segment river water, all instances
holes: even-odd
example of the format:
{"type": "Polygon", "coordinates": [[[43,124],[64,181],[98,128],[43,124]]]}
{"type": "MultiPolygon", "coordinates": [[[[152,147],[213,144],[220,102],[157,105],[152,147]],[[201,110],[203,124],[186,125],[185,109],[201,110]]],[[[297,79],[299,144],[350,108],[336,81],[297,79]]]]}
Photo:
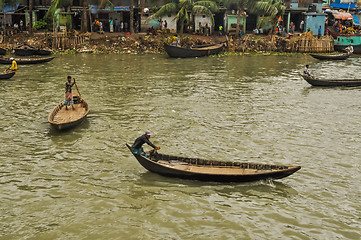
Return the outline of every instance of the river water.
{"type": "Polygon", "coordinates": [[[227,56],[192,59],[171,59],[163,55],[82,55],[57,56],[53,61],[42,65],[22,66],[12,79],[0,81],[1,100],[0,105],[0,239],[108,239],[361,239],[361,168],[361,120],[361,88],[313,88],[298,75],[309,62],[311,73],[321,77],[358,77],[361,64],[361,58],[355,57],[339,62],[322,62],[305,55],[281,56],[227,56]],[[148,129],[152,132],[151,142],[161,147],[161,153],[218,160],[229,160],[302,166],[301,170],[284,179],[242,183],[222,183],[185,180],[163,177],[145,170],[127,150],[125,143],[131,143],[148,129]],[[81,95],[90,105],[90,113],[83,124],[72,130],[64,132],[56,132],[47,121],[48,114],[56,104],[63,99],[64,86],[67,74],[76,77],[81,95]]]}

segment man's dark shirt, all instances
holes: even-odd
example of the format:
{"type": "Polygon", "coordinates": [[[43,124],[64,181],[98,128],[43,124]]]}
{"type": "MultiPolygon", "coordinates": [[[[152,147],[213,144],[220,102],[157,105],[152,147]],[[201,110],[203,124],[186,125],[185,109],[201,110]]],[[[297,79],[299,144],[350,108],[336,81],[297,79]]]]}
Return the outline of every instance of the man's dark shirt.
{"type": "Polygon", "coordinates": [[[136,139],[133,145],[133,147],[136,149],[140,149],[138,148],[142,147],[143,144],[146,143],[150,146],[154,148],[155,148],[155,145],[152,144],[146,136],[145,134],[141,136],[136,139]]]}

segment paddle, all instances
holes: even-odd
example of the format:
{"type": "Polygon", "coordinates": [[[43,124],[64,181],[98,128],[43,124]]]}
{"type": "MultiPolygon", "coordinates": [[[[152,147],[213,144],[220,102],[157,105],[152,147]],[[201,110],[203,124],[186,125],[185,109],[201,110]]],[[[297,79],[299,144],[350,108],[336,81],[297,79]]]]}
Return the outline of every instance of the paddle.
{"type": "Polygon", "coordinates": [[[78,87],[76,83],[75,79],[74,77],[74,82],[78,93],[80,98],[81,98],[81,95],[78,89],[78,87]]]}

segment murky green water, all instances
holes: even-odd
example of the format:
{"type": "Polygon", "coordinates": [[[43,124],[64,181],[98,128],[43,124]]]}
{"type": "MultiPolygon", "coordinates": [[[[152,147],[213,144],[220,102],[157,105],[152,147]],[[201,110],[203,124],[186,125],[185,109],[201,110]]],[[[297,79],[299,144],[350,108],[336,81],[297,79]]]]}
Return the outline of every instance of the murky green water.
{"type": "Polygon", "coordinates": [[[170,59],[164,55],[77,55],[73,56],[60,56],[45,65],[22,66],[13,79],[0,82],[1,99],[0,104],[0,239],[247,239],[361,239],[361,217],[361,168],[361,127],[360,112],[361,88],[313,88],[297,75],[306,63],[311,63],[311,73],[326,77],[358,77],[361,61],[358,57],[339,62],[320,62],[308,56],[251,56],[211,57],[195,59],[170,59]],[[147,129],[153,132],[152,140],[164,153],[220,160],[236,160],[276,164],[301,165],[302,169],[291,176],[282,180],[247,183],[213,183],[166,178],[146,171],[126,149],[125,142],[131,143],[147,129]],[[62,101],[64,84],[67,75],[76,76],[80,92],[90,105],[90,115],[82,125],[71,131],[60,133],[52,129],[47,120],[48,114],[57,103],[62,101]]]}

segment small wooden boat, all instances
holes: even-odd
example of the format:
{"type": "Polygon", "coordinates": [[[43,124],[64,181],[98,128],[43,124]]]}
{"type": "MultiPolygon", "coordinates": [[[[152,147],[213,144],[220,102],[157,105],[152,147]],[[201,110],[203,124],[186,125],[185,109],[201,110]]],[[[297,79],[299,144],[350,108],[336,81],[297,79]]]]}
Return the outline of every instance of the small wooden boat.
{"type": "Polygon", "coordinates": [[[245,182],[269,179],[278,179],[286,177],[292,174],[300,169],[300,166],[291,166],[275,165],[251,163],[247,163],[226,161],[217,161],[194,158],[181,157],[162,154],[160,154],[155,151],[148,152],[146,157],[138,154],[134,154],[129,144],[126,145],[141,165],[148,170],[165,176],[206,181],[227,182],[245,182]]]}
{"type": "Polygon", "coordinates": [[[51,55],[51,50],[45,49],[37,49],[34,55],[51,55]]]}
{"type": "Polygon", "coordinates": [[[24,45],[22,46],[14,49],[14,51],[15,55],[22,56],[43,55],[49,55],[51,54],[51,50],[45,49],[36,48],[29,45],[24,45]]]}
{"type": "Polygon", "coordinates": [[[49,115],[48,120],[51,125],[56,129],[59,130],[63,130],[72,128],[80,124],[86,117],[89,112],[89,107],[86,101],[79,96],[78,96],[76,92],[74,92],[73,101],[74,99],[74,111],[71,106],[70,108],[69,106],[67,111],[64,105],[63,107],[63,103],[59,103],[51,112],[49,115]]]}
{"type": "Polygon", "coordinates": [[[8,79],[12,78],[15,74],[17,72],[13,71],[6,71],[2,73],[0,73],[0,79],[8,79]]]}
{"type": "Polygon", "coordinates": [[[316,54],[310,54],[312,57],[320,60],[345,60],[351,56],[352,54],[352,52],[348,52],[346,53],[338,54],[328,55],[324,54],[320,55],[316,54]]]}
{"type": "Polygon", "coordinates": [[[213,55],[217,54],[221,51],[224,46],[224,43],[218,43],[220,44],[216,44],[204,46],[197,46],[189,48],[174,46],[166,44],[164,44],[165,51],[167,52],[170,57],[178,58],[182,58],[199,57],[213,55]]]}
{"type": "MultiPolygon", "coordinates": [[[[38,64],[48,62],[54,59],[56,57],[47,57],[43,58],[17,58],[13,59],[17,62],[18,65],[33,64],[38,64]]],[[[0,57],[0,64],[10,64],[13,62],[9,59],[11,58],[0,57]]]]}
{"type": "Polygon", "coordinates": [[[37,50],[37,49],[29,45],[23,45],[17,48],[14,48],[14,51],[15,55],[22,56],[28,56],[35,55],[35,54],[37,50]]]}
{"type": "Polygon", "coordinates": [[[307,82],[313,86],[330,87],[337,87],[341,86],[348,87],[352,87],[361,86],[361,79],[319,79],[313,76],[308,76],[301,74],[301,75],[307,82]]]}
{"type": "Polygon", "coordinates": [[[6,49],[2,48],[0,48],[0,55],[5,55],[6,53],[6,49]]]}

